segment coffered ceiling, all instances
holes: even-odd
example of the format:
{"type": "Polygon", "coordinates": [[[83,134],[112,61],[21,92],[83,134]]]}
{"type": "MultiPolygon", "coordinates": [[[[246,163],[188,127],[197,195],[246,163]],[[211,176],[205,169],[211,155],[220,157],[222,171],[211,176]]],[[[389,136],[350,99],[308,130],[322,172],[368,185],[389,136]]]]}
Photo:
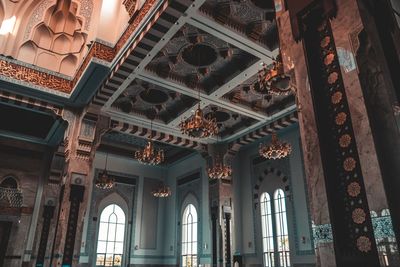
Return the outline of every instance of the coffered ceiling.
{"type": "Polygon", "coordinates": [[[91,107],[111,116],[113,120],[128,124],[132,127],[150,128],[150,118],[154,117],[153,130],[186,139],[180,132],[178,125],[184,119],[192,115],[198,104],[203,108],[206,114],[211,112],[215,114],[219,129],[219,136],[196,142],[205,144],[220,141],[232,141],[266,124],[295,110],[294,96],[272,96],[261,91],[257,88],[258,73],[263,64],[271,64],[278,53],[278,42],[273,1],[259,0],[230,1],[208,0],[198,0],[194,1],[178,0],[169,2],[168,6],[148,29],[143,33],[143,37],[129,55],[117,65],[92,102],[91,107]]]}

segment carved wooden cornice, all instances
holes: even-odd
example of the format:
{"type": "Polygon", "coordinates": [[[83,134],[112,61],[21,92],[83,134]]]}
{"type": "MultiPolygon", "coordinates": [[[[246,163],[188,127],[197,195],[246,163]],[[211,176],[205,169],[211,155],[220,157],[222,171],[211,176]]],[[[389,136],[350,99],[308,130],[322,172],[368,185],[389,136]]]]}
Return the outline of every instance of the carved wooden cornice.
{"type": "Polygon", "coordinates": [[[91,60],[96,59],[104,61],[109,63],[112,62],[121,50],[127,43],[129,39],[156,2],[155,0],[148,0],[143,6],[122,35],[113,48],[98,41],[93,42],[86,56],[75,75],[72,79],[65,78],[61,76],[55,75],[49,72],[43,71],[33,67],[30,67],[25,64],[16,62],[16,61],[5,58],[0,59],[0,75],[10,79],[28,83],[33,85],[60,92],[70,94],[77,84],[85,71],[91,60]]]}
{"type": "Polygon", "coordinates": [[[128,13],[131,17],[133,16],[136,10],[136,5],[137,1],[135,0],[124,0],[123,4],[125,7],[128,13]]]}

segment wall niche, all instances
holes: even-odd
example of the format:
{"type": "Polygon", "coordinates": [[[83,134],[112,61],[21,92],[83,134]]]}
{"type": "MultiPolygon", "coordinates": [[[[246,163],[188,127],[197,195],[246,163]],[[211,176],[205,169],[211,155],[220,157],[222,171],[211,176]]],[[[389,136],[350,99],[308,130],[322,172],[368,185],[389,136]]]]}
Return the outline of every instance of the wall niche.
{"type": "Polygon", "coordinates": [[[17,58],[22,61],[57,72],[70,76],[73,76],[84,53],[87,49],[85,45],[89,34],[82,29],[86,18],[78,16],[79,3],[69,0],[58,0],[55,4],[51,6],[45,11],[43,19],[33,27],[29,39],[20,46],[17,58]]]}

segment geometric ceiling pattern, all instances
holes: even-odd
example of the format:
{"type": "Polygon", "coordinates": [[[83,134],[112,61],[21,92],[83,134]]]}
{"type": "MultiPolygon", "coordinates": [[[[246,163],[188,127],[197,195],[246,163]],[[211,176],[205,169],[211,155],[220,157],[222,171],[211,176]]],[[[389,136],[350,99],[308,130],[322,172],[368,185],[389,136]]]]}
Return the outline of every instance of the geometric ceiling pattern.
{"type": "MultiPolygon", "coordinates": [[[[144,145],[132,144],[147,137],[151,127],[158,146],[173,144],[166,151],[175,151],[177,146],[185,148],[186,153],[194,150],[204,150],[207,144],[218,142],[228,142],[232,144],[237,140],[254,132],[279,119],[295,112],[295,95],[275,96],[261,90],[257,84],[259,71],[266,65],[270,65],[279,53],[279,43],[275,15],[275,5],[273,0],[254,0],[232,1],[208,0],[179,0],[163,1],[147,0],[144,6],[132,19],[129,26],[114,45],[95,40],[73,78],[60,77],[68,86],[68,92],[51,95],[53,91],[47,89],[39,98],[44,95],[46,101],[62,106],[81,107],[88,102],[90,112],[109,116],[112,122],[112,129],[103,140],[113,141],[117,144],[123,144],[135,150],[144,145]],[[193,115],[199,104],[205,114],[214,114],[219,132],[217,136],[203,139],[191,139],[181,133],[179,127],[180,122],[193,115]]],[[[41,77],[42,70],[21,64],[18,68],[30,69],[24,77],[32,77],[31,73],[41,77]]],[[[21,91],[30,89],[23,78],[21,84],[21,91]]],[[[124,149],[124,145],[116,145],[117,149],[124,149]]],[[[47,79],[49,85],[56,83],[47,79]]],[[[173,159],[174,152],[168,152],[173,159]]]]}
{"type": "Polygon", "coordinates": [[[226,1],[210,0],[198,0],[191,2],[179,0],[170,5],[148,31],[150,37],[144,35],[140,49],[132,52],[109,77],[92,103],[115,120],[146,128],[150,128],[151,118],[155,118],[153,122],[153,130],[174,135],[181,138],[187,138],[179,131],[179,122],[192,115],[198,104],[204,109],[205,114],[212,112],[217,120],[219,131],[218,136],[196,141],[204,144],[222,141],[231,141],[272,121],[295,110],[295,99],[294,95],[282,96],[273,96],[257,89],[258,72],[262,69],[262,64],[270,65],[278,53],[278,42],[273,0],[226,1]]]}

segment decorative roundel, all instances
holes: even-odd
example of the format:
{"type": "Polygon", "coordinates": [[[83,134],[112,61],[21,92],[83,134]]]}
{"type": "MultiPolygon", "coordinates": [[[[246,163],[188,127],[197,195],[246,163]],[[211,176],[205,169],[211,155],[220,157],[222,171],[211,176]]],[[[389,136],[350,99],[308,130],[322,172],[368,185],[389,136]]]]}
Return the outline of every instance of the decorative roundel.
{"type": "Polygon", "coordinates": [[[369,238],[365,236],[360,236],[357,240],[357,247],[359,251],[363,252],[367,252],[371,251],[372,244],[369,238]]]}
{"type": "Polygon", "coordinates": [[[332,85],[332,84],[336,83],[337,79],[338,81],[338,77],[339,77],[337,72],[333,72],[329,74],[328,79],[328,83],[332,85]]]}
{"type": "Polygon", "coordinates": [[[356,166],[356,160],[354,158],[350,157],[349,157],[345,159],[343,163],[343,168],[347,171],[349,172],[354,170],[356,166]]]}
{"type": "Polygon", "coordinates": [[[343,96],[341,92],[338,91],[336,92],[332,95],[331,100],[332,104],[339,104],[341,102],[342,98],[342,96],[343,96]]]}
{"type": "Polygon", "coordinates": [[[360,194],[361,190],[361,187],[358,182],[354,182],[350,183],[347,187],[347,191],[348,195],[352,197],[356,197],[360,194]]]}
{"type": "Polygon", "coordinates": [[[343,164],[343,168],[347,171],[349,172],[354,170],[356,166],[356,162],[353,157],[350,157],[346,158],[343,164]]]}
{"type": "Polygon", "coordinates": [[[346,148],[350,145],[351,141],[351,136],[349,134],[345,134],[340,137],[339,142],[340,147],[345,148],[346,148]]]}
{"type": "Polygon", "coordinates": [[[353,220],[356,224],[360,224],[364,223],[366,219],[366,215],[363,209],[359,208],[355,208],[357,209],[353,210],[352,214],[352,218],[353,220]]]}
{"type": "Polygon", "coordinates": [[[342,112],[338,113],[335,119],[336,126],[337,125],[343,125],[346,121],[347,117],[346,113],[342,112]]]}
{"type": "Polygon", "coordinates": [[[321,48],[325,48],[330,44],[330,40],[331,40],[329,36],[325,36],[327,37],[324,37],[320,43],[321,48]]]}
{"type": "Polygon", "coordinates": [[[329,53],[325,56],[324,60],[324,64],[327,66],[331,64],[332,64],[333,61],[335,57],[334,53],[329,53]]]}

